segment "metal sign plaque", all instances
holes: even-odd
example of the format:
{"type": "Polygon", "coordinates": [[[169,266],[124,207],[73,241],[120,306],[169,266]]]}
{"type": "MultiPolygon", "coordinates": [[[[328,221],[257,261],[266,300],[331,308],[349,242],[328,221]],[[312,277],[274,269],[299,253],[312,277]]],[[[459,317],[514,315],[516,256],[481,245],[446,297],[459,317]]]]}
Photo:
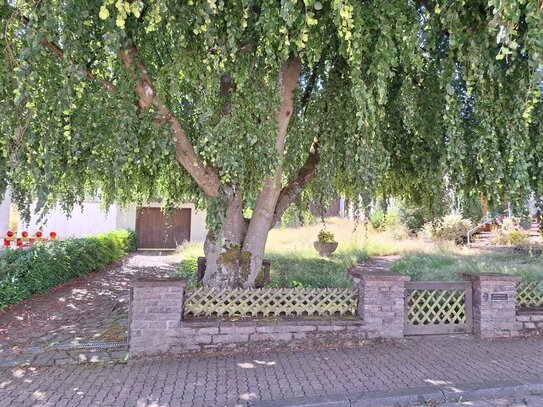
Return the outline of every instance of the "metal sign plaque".
{"type": "Polygon", "coordinates": [[[491,293],[490,299],[493,301],[508,301],[508,293],[491,293]]]}

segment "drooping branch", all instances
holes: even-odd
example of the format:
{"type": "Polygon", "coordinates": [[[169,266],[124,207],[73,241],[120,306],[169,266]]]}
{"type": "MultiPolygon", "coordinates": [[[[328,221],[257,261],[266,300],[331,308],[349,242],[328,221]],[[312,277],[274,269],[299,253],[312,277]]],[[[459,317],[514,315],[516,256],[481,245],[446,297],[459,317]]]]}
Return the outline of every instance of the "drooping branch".
{"type": "Polygon", "coordinates": [[[137,49],[135,45],[130,45],[124,51],[119,51],[118,55],[126,69],[129,70],[131,76],[136,80],[135,91],[139,98],[139,107],[143,109],[148,109],[152,104],[157,108],[162,117],[162,123],[168,123],[171,127],[175,139],[176,155],[177,160],[187,171],[192,177],[201,189],[210,197],[217,197],[219,193],[219,189],[220,183],[217,174],[211,169],[206,167],[201,157],[197,154],[182,127],[179,121],[157,94],[154,87],[151,79],[143,63],[139,58],[137,49]]]}
{"type": "MultiPolygon", "coordinates": [[[[132,72],[133,78],[137,80],[135,90],[140,99],[139,104],[139,108],[146,109],[153,105],[157,107],[162,116],[161,120],[155,122],[159,125],[169,123],[175,138],[176,144],[176,157],[178,161],[189,173],[202,190],[208,195],[212,197],[218,197],[219,181],[217,174],[211,169],[206,167],[201,158],[195,151],[193,147],[181,126],[179,121],[157,95],[153,86],[150,78],[143,64],[137,57],[137,49],[133,44],[125,50],[117,53],[126,69],[137,68],[132,72]],[[136,61],[135,66],[132,64],[136,61]]],[[[65,60],[65,53],[58,45],[47,39],[42,39],[42,45],[61,60],[65,60]]],[[[96,75],[88,68],[86,72],[88,78],[92,80],[99,80],[104,88],[109,92],[112,93],[116,90],[116,86],[112,82],[102,79],[98,79],[96,75]]],[[[30,20],[26,17],[22,15],[21,22],[25,25],[30,25],[30,20]]]]}
{"type": "Polygon", "coordinates": [[[307,84],[303,93],[300,99],[300,107],[302,112],[305,112],[307,108],[309,100],[314,90],[318,80],[319,76],[319,72],[322,68],[324,64],[326,53],[326,48],[325,48],[318,63],[314,66],[311,72],[310,78],[308,79],[307,84]]]}
{"type": "Polygon", "coordinates": [[[305,162],[298,172],[282,189],[279,195],[270,227],[271,230],[282,217],[284,213],[296,198],[308,184],[314,176],[316,172],[317,166],[320,160],[319,147],[319,142],[315,139],[312,144],[308,155],[305,162]]]}
{"type": "Polygon", "coordinates": [[[235,89],[235,86],[233,82],[232,76],[229,74],[223,74],[220,78],[220,91],[221,97],[224,101],[222,110],[221,111],[221,117],[224,117],[228,115],[230,111],[231,105],[229,98],[229,93],[235,89]]]}
{"type": "MultiPolygon", "coordinates": [[[[49,51],[63,61],[65,59],[65,55],[63,50],[56,44],[48,39],[44,38],[41,42],[42,46],[48,49],[49,51]]],[[[92,80],[99,80],[102,85],[108,92],[112,93],[116,90],[116,86],[111,82],[107,80],[103,79],[98,79],[96,75],[89,69],[87,69],[86,72],[87,77],[92,80]]],[[[30,20],[26,17],[22,15],[21,21],[24,25],[28,26],[30,24],[30,20]]]]}

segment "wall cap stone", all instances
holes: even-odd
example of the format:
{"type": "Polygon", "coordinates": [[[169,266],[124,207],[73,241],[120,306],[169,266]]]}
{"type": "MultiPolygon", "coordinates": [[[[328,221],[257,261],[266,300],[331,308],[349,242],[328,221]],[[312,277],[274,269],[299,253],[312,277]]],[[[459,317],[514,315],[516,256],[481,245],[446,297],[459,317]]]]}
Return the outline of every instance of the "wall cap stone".
{"type": "Polygon", "coordinates": [[[372,271],[357,271],[357,277],[365,281],[410,281],[410,276],[408,276],[393,272],[389,271],[378,271],[380,272],[372,271]]]}
{"type": "Polygon", "coordinates": [[[462,272],[461,275],[466,279],[473,281],[479,280],[480,281],[510,281],[517,282],[521,281],[521,277],[502,273],[476,273],[462,272]]]}
{"type": "Polygon", "coordinates": [[[130,287],[179,287],[183,288],[187,285],[186,279],[178,277],[162,277],[164,278],[156,277],[137,277],[130,282],[130,287]]]}
{"type": "Polygon", "coordinates": [[[543,315],[543,308],[518,308],[517,311],[517,315],[543,315]]]}
{"type": "Polygon", "coordinates": [[[183,321],[183,327],[190,328],[224,327],[265,327],[288,326],[304,326],[308,325],[317,326],[356,326],[363,325],[364,321],[358,318],[343,319],[339,318],[335,319],[297,319],[282,319],[269,321],[264,320],[227,321],[214,319],[198,320],[187,320],[183,321]]]}

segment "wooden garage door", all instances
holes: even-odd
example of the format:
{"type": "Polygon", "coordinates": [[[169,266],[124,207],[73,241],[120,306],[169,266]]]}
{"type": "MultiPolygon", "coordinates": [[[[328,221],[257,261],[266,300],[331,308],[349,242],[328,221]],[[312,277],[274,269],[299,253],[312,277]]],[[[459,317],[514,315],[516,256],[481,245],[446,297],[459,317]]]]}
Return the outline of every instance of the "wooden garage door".
{"type": "Polygon", "coordinates": [[[139,208],[137,212],[136,225],[136,229],[138,241],[138,248],[173,248],[182,243],[190,240],[191,209],[186,208],[173,210],[165,213],[159,208],[139,208]]]}

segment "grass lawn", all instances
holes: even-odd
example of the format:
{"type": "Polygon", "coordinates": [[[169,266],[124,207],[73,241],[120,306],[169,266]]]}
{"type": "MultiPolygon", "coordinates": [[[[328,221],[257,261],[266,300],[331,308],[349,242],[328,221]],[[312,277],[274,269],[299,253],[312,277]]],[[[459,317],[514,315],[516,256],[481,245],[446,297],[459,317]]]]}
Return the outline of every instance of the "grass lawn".
{"type": "Polygon", "coordinates": [[[412,281],[431,280],[461,280],[460,272],[495,272],[511,274],[521,276],[523,280],[530,281],[543,280],[543,258],[527,256],[528,255],[463,248],[437,248],[430,252],[415,252],[406,254],[391,266],[391,270],[402,274],[409,275],[412,281]]]}
{"type": "MultiPolygon", "coordinates": [[[[377,234],[369,231],[367,240],[365,231],[362,225],[355,226],[352,222],[343,219],[331,218],[326,220],[326,228],[333,233],[340,246],[330,258],[321,258],[312,245],[323,224],[310,225],[296,228],[277,228],[270,232],[266,249],[265,258],[271,260],[271,287],[306,287],[310,288],[331,287],[336,288],[351,287],[352,283],[347,274],[348,269],[374,255],[383,255],[396,254],[417,249],[422,250],[424,245],[419,241],[415,240],[395,241],[386,233],[377,234]]],[[[200,241],[182,246],[180,251],[181,261],[178,274],[188,279],[189,286],[194,286],[196,282],[197,256],[203,256],[203,245],[200,241]]]]}
{"type": "MultiPolygon", "coordinates": [[[[270,232],[266,249],[265,258],[271,260],[271,287],[299,287],[316,288],[327,287],[334,288],[351,287],[352,283],[347,274],[348,269],[372,256],[402,255],[401,259],[391,265],[391,270],[403,274],[411,276],[412,281],[429,280],[461,280],[460,272],[499,272],[519,275],[525,280],[543,280],[543,257],[532,257],[520,254],[487,251],[457,247],[453,244],[434,244],[415,238],[400,240],[394,240],[391,233],[370,231],[366,234],[364,227],[342,219],[331,218],[326,220],[326,228],[333,233],[339,244],[337,251],[329,258],[321,258],[312,245],[323,224],[310,225],[296,228],[277,228],[270,232]]],[[[183,246],[180,251],[181,260],[178,274],[186,278],[190,287],[196,286],[197,257],[203,256],[203,243],[195,242],[183,246]]]]}

